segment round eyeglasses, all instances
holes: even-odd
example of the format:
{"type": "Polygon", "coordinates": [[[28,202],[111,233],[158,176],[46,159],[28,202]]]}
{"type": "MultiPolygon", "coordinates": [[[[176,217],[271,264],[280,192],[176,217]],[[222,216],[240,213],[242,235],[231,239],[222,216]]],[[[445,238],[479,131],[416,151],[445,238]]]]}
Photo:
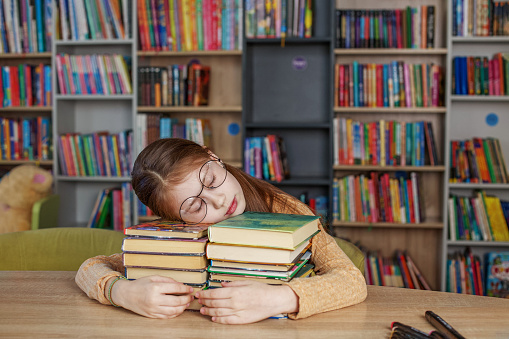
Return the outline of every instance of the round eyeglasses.
{"type": "Polygon", "coordinates": [[[180,218],[187,224],[197,224],[203,221],[207,214],[207,205],[204,199],[199,196],[202,194],[204,188],[214,189],[222,185],[225,181],[228,173],[224,164],[220,159],[215,160],[210,160],[202,165],[199,171],[199,179],[202,185],[199,195],[192,196],[184,200],[181,205],[179,211],[180,218]]]}

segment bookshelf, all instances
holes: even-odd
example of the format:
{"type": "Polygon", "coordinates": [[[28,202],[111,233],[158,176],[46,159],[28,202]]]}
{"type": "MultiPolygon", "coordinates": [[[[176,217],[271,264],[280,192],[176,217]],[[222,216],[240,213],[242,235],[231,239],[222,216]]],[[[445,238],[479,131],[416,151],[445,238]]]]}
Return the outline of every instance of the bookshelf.
{"type": "MultiPolygon", "coordinates": [[[[0,103],[0,118],[11,119],[28,119],[40,117],[51,119],[52,115],[52,104],[50,103],[46,106],[40,106],[36,105],[30,106],[4,106],[0,103]]],[[[51,65],[52,61],[52,52],[29,52],[27,53],[0,53],[0,66],[17,66],[21,64],[34,65],[44,64],[47,65],[51,65]]],[[[34,164],[48,170],[52,169],[53,163],[53,159],[35,159],[31,160],[21,159],[14,159],[8,160],[4,158],[0,157],[0,166],[2,173],[6,172],[16,166],[26,164],[34,164]]]]}
{"type": "Polygon", "coordinates": [[[254,37],[245,39],[242,69],[243,87],[243,113],[242,117],[243,137],[264,137],[269,134],[276,134],[284,140],[291,177],[280,182],[270,181],[274,185],[297,198],[305,193],[310,200],[322,196],[329,198],[332,177],[331,150],[332,72],[331,58],[333,51],[332,21],[333,3],[329,1],[315,1],[314,5],[313,26],[314,30],[312,36],[307,38],[287,37],[283,42],[281,38],[258,38],[254,37]]]}
{"type": "MultiPolygon", "coordinates": [[[[446,160],[451,158],[449,143],[453,140],[464,140],[476,137],[484,138],[491,137],[498,138],[502,149],[504,158],[508,160],[509,152],[509,140],[506,129],[508,121],[507,112],[509,99],[507,95],[494,96],[478,95],[452,95],[453,78],[452,69],[454,57],[461,56],[487,57],[492,58],[497,52],[508,52],[507,45],[509,37],[505,36],[478,36],[472,35],[460,36],[454,35],[452,21],[449,17],[447,30],[448,36],[448,48],[450,52],[448,59],[447,89],[448,93],[448,102],[450,109],[446,125],[446,160]],[[489,114],[496,114],[499,122],[491,125],[487,119],[489,114]]],[[[484,254],[493,251],[509,251],[509,242],[500,241],[451,240],[448,227],[443,233],[441,267],[441,287],[442,291],[447,291],[447,267],[448,257],[456,252],[463,252],[468,248],[484,262],[484,254]]],[[[476,191],[482,190],[488,195],[495,196],[503,200],[509,200],[509,184],[499,183],[451,183],[445,180],[444,201],[451,195],[463,197],[472,197],[476,191]]],[[[446,168],[446,176],[448,179],[452,170],[449,159],[446,168]]],[[[446,202],[443,214],[448,216],[449,210],[446,202]]],[[[447,3],[452,14],[452,0],[447,3]]]]}
{"type": "MultiPolygon", "coordinates": [[[[109,176],[100,176],[95,173],[84,175],[66,175],[61,167],[65,162],[59,154],[59,136],[67,134],[81,134],[82,136],[104,131],[113,134],[128,130],[134,130],[136,109],[136,93],[133,85],[133,92],[129,94],[111,94],[121,92],[110,90],[110,94],[105,90],[104,94],[88,94],[83,88],[84,94],[76,94],[62,93],[59,86],[56,59],[58,55],[65,54],[72,56],[112,55],[117,54],[125,57],[131,69],[129,76],[131,80],[131,86],[136,80],[136,72],[132,71],[137,66],[136,49],[136,30],[129,30],[123,39],[107,38],[103,39],[79,38],[72,38],[62,39],[62,26],[58,27],[53,21],[54,36],[60,36],[60,39],[54,39],[52,47],[53,89],[54,87],[52,118],[54,122],[53,129],[55,155],[53,169],[56,193],[63,197],[60,203],[59,226],[68,227],[83,227],[87,225],[99,192],[108,188],[120,188],[121,184],[130,182],[130,177],[125,175],[109,176]]],[[[135,1],[126,1],[130,6],[135,6],[135,1]]],[[[133,7],[129,13],[137,13],[133,7]]],[[[129,23],[136,22],[132,18],[129,23]]],[[[135,220],[133,215],[131,222],[135,220]]],[[[131,167],[129,163],[129,173],[131,167]]]]}
{"type": "MultiPolygon", "coordinates": [[[[433,289],[439,289],[441,280],[440,271],[442,240],[445,219],[443,209],[444,179],[446,175],[446,168],[444,164],[445,148],[445,125],[448,113],[448,103],[426,107],[347,107],[333,106],[333,117],[351,119],[365,124],[381,120],[408,123],[423,121],[430,121],[433,129],[439,162],[432,166],[428,162],[423,166],[406,166],[336,164],[332,166],[333,178],[341,178],[351,175],[367,174],[371,172],[388,173],[391,178],[398,173],[406,173],[415,172],[419,176],[425,219],[418,223],[341,221],[333,219],[332,224],[335,235],[346,238],[355,243],[358,242],[369,250],[376,251],[384,257],[393,257],[395,250],[407,251],[412,259],[433,289]]],[[[420,1],[404,2],[392,0],[359,2],[352,0],[335,1],[336,9],[368,10],[399,9],[409,6],[416,7],[435,5],[435,31],[433,48],[385,48],[334,48],[332,58],[334,64],[350,64],[355,61],[361,64],[387,64],[395,60],[410,64],[434,64],[446,68],[449,52],[447,41],[446,27],[448,9],[444,1],[420,1]]]]}

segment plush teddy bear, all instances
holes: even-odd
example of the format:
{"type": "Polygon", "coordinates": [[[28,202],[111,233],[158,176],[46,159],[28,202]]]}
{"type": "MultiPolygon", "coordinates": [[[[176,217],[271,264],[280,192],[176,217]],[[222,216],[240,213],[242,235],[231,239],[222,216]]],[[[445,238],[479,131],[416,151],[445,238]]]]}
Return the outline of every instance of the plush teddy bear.
{"type": "Polygon", "coordinates": [[[33,204],[37,201],[52,194],[52,189],[53,177],[50,172],[34,165],[21,165],[14,168],[0,180],[0,234],[4,233],[29,230],[31,228],[32,210],[33,204]]]}

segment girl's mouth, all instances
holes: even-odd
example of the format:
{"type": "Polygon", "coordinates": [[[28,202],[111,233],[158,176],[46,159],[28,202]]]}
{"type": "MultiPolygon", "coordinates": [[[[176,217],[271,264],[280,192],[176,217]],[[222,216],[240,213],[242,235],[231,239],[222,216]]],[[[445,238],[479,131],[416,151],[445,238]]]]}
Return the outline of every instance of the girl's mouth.
{"type": "Polygon", "coordinates": [[[225,214],[226,215],[230,215],[234,213],[237,207],[237,201],[235,196],[229,208],[225,214]]]}

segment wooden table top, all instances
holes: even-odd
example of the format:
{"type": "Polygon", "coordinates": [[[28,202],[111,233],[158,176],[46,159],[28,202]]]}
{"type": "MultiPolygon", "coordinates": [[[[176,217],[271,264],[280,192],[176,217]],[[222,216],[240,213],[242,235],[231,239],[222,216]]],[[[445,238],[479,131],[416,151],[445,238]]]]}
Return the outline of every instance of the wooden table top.
{"type": "Polygon", "coordinates": [[[368,286],[368,298],[361,304],[335,311],[327,312],[297,321],[269,319],[250,325],[222,325],[211,322],[209,318],[196,312],[188,311],[172,320],[149,319],[124,309],[102,305],[86,296],[74,282],[75,272],[36,271],[0,271],[0,336],[13,337],[157,337],[168,336],[172,338],[278,338],[389,338],[391,322],[398,321],[428,332],[434,329],[424,318],[425,310],[432,310],[443,318],[467,338],[509,338],[509,300],[431,291],[421,291],[388,287],[368,286]]]}

